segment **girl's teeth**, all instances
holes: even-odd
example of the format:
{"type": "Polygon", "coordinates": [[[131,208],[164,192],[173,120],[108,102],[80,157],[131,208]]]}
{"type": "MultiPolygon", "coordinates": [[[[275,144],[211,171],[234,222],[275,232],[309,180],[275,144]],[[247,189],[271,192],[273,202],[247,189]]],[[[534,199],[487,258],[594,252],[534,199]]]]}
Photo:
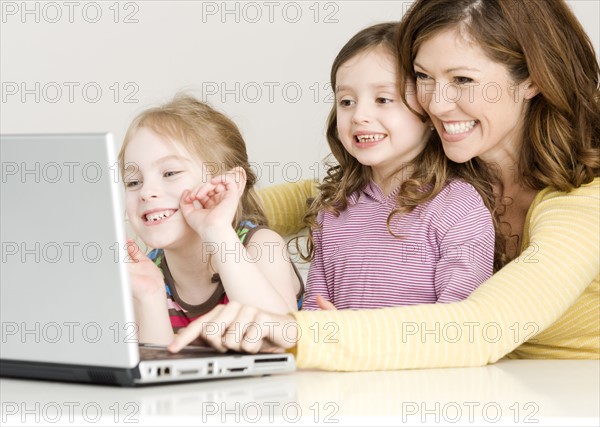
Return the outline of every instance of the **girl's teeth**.
{"type": "Polygon", "coordinates": [[[370,142],[377,141],[382,139],[386,136],[382,134],[372,134],[370,135],[357,135],[356,137],[359,142],[370,142]]]}
{"type": "Polygon", "coordinates": [[[443,123],[446,132],[451,135],[457,134],[464,133],[472,129],[478,122],[475,119],[470,121],[450,123],[443,123]]]}
{"type": "Polygon", "coordinates": [[[171,216],[174,212],[173,210],[167,210],[165,211],[157,212],[149,214],[146,215],[146,220],[150,222],[157,221],[171,216]]]}

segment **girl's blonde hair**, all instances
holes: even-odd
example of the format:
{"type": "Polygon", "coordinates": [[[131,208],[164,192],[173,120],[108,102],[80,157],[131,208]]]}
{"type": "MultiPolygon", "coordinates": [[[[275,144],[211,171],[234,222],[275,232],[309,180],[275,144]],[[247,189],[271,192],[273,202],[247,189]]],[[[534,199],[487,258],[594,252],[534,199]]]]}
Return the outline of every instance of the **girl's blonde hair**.
{"type": "Polygon", "coordinates": [[[256,181],[256,176],[249,164],[245,143],[239,130],[233,121],[218,111],[188,95],[180,94],[166,104],[143,111],[132,122],[127,131],[118,157],[121,176],[125,177],[127,165],[124,160],[124,153],[132,137],[138,129],[143,128],[149,129],[173,143],[175,141],[180,144],[213,175],[223,174],[237,167],[242,168],[246,175],[246,185],[232,226],[236,227],[243,220],[248,220],[258,225],[267,225],[266,217],[257,197],[254,188],[256,181]]]}
{"type": "MultiPolygon", "coordinates": [[[[393,234],[390,228],[390,221],[394,215],[410,212],[417,206],[435,198],[451,178],[461,178],[473,184],[481,194],[491,194],[491,185],[485,182],[472,183],[469,175],[462,166],[451,161],[445,155],[441,141],[437,133],[426,129],[427,144],[424,149],[411,163],[398,170],[405,176],[397,196],[398,206],[388,217],[387,222],[388,230],[393,234]]],[[[317,229],[317,214],[322,210],[330,211],[337,215],[347,208],[349,196],[365,187],[371,179],[371,168],[363,165],[348,153],[339,138],[337,127],[337,112],[334,104],[328,117],[326,137],[333,156],[337,162],[328,164],[327,175],[319,187],[319,194],[311,203],[306,213],[305,220],[311,231],[317,229]]],[[[330,74],[331,86],[335,90],[338,69],[345,63],[357,55],[366,51],[382,47],[394,58],[398,57],[396,45],[398,22],[390,22],[375,25],[364,29],[351,38],[339,52],[333,63],[330,74]]],[[[307,240],[307,254],[300,254],[304,260],[312,261],[314,250],[312,232],[307,240]]],[[[494,198],[483,199],[489,209],[493,210],[494,198]]],[[[403,88],[405,84],[412,82],[412,79],[401,78],[397,84],[403,88]]],[[[419,115],[423,122],[427,122],[427,117],[419,115]]],[[[502,255],[497,253],[496,259],[502,255]]]]}

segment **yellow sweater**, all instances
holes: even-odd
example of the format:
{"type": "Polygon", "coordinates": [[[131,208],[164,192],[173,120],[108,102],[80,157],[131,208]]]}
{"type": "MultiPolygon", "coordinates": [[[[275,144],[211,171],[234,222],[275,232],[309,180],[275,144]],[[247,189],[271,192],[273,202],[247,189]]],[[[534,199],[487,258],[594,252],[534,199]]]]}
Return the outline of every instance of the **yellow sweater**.
{"type": "MultiPolygon", "coordinates": [[[[300,326],[301,336],[296,349],[298,367],[343,371],[478,366],[494,362],[503,357],[520,358],[598,359],[600,355],[600,308],[599,304],[600,238],[600,178],[569,193],[545,189],[537,195],[529,210],[525,225],[521,255],[483,284],[467,299],[458,303],[389,308],[376,310],[299,312],[294,314],[300,326]]],[[[301,229],[305,198],[316,193],[311,180],[262,190],[261,195],[267,206],[267,214],[274,229],[287,234],[301,229]],[[271,203],[276,198],[279,204],[271,203]]]]}

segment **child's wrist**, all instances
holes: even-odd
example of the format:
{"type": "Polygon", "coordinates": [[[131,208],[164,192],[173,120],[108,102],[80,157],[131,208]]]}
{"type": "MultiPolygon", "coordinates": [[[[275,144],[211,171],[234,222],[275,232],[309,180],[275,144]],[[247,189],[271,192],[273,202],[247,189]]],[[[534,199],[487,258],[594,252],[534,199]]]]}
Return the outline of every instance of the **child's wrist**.
{"type": "Polygon", "coordinates": [[[146,289],[142,292],[133,292],[133,299],[137,302],[145,305],[152,304],[156,304],[157,302],[161,302],[166,299],[166,295],[164,285],[163,283],[159,283],[161,284],[158,286],[146,289]]]}
{"type": "Polygon", "coordinates": [[[229,235],[234,231],[232,226],[227,224],[222,225],[212,225],[208,227],[204,227],[199,233],[199,234],[203,241],[208,242],[222,242],[229,235]]]}

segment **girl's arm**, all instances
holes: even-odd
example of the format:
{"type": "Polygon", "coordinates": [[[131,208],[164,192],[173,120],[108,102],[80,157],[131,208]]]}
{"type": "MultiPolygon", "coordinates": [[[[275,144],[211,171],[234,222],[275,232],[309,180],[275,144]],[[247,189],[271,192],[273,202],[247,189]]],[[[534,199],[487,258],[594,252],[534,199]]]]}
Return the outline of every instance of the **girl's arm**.
{"type": "Polygon", "coordinates": [[[300,281],[290,262],[285,241],[278,234],[271,230],[263,229],[256,231],[246,246],[241,243],[233,227],[226,229],[214,229],[204,235],[210,241],[219,242],[218,247],[212,256],[212,265],[219,274],[229,300],[252,306],[275,313],[285,313],[297,310],[296,293],[300,288],[300,281]]]}
{"type": "Polygon", "coordinates": [[[438,235],[440,258],[437,262],[434,281],[438,303],[445,303],[464,300],[479,286],[493,275],[495,231],[491,214],[485,206],[481,197],[475,188],[464,182],[457,181],[450,183],[434,201],[437,207],[435,219],[435,230],[438,235]]]}
{"type": "Polygon", "coordinates": [[[133,241],[129,240],[127,246],[128,253],[131,261],[128,265],[129,276],[132,289],[134,308],[138,332],[138,341],[142,343],[166,345],[173,339],[174,335],[168,314],[167,302],[163,275],[159,269],[139,248],[133,241]]]}
{"type": "Polygon", "coordinates": [[[306,291],[302,306],[302,310],[317,310],[320,308],[316,299],[319,295],[328,301],[332,302],[332,297],[329,291],[329,287],[327,282],[323,257],[322,246],[322,229],[317,229],[312,231],[314,251],[309,270],[306,287],[306,291]]]}
{"type": "Polygon", "coordinates": [[[136,320],[138,328],[138,343],[166,345],[172,341],[174,335],[168,314],[168,309],[163,285],[162,294],[160,298],[151,298],[144,300],[138,300],[134,298],[134,308],[136,320]]]}
{"type": "Polygon", "coordinates": [[[300,290],[300,283],[287,254],[287,247],[283,239],[275,232],[268,230],[258,230],[246,247],[240,241],[232,226],[239,202],[245,187],[245,175],[242,169],[236,168],[225,175],[213,178],[210,183],[201,186],[191,191],[184,191],[180,205],[183,214],[190,227],[198,233],[211,256],[212,267],[219,274],[229,300],[250,305],[277,313],[284,313],[297,309],[295,290],[300,290]]]}

